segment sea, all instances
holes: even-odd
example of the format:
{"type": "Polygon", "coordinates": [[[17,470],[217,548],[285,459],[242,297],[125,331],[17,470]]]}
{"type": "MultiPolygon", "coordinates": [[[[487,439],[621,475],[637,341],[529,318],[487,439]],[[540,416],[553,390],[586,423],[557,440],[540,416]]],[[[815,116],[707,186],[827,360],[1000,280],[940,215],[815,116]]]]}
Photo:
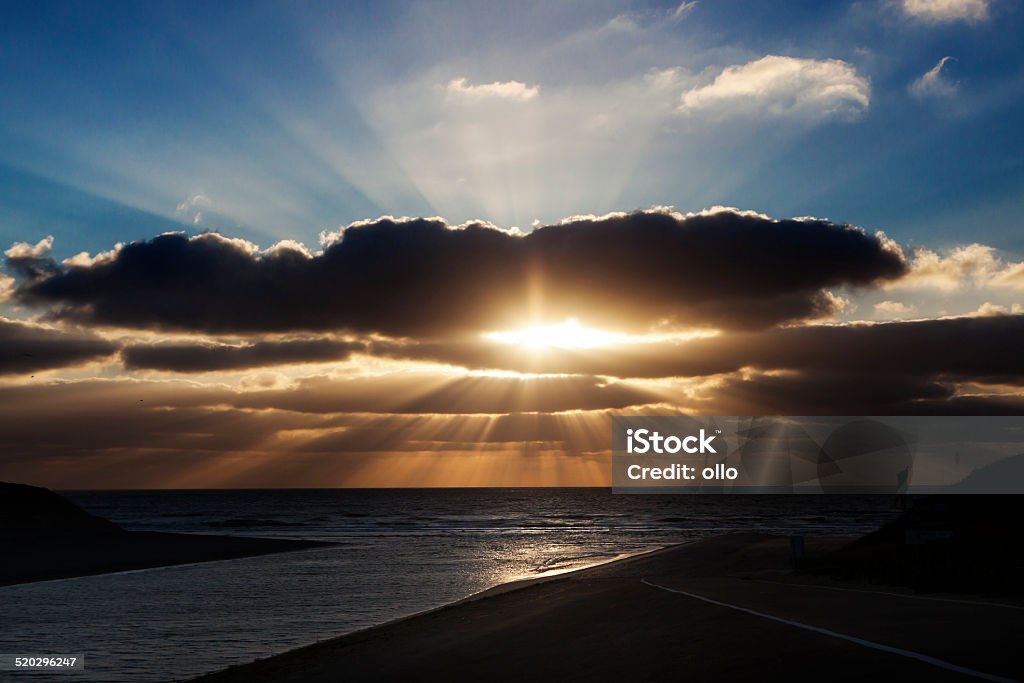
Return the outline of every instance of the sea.
{"type": "Polygon", "coordinates": [[[62,493],[81,507],[131,530],[322,540],[333,546],[264,556],[0,587],[0,653],[84,654],[85,671],[61,674],[0,672],[0,680],[156,683],[182,680],[436,608],[506,582],[569,571],[669,545],[734,531],[814,535],[860,534],[877,528],[897,515],[892,496],[813,496],[613,495],[609,489],[477,489],[331,490],[78,491],[62,493]]]}

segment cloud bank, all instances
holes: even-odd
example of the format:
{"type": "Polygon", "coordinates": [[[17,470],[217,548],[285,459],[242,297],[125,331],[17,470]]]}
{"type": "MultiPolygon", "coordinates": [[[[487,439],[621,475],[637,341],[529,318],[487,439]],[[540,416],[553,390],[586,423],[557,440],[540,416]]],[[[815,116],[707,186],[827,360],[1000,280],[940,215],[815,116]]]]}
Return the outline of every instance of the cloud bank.
{"type": "Polygon", "coordinates": [[[60,265],[42,254],[8,256],[9,267],[23,277],[12,293],[17,302],[46,309],[51,318],[88,325],[226,334],[309,331],[345,331],[403,337],[429,337],[507,329],[573,317],[589,325],[644,330],[656,325],[754,328],[832,315],[837,302],[826,289],[841,286],[871,286],[903,276],[907,268],[904,258],[884,237],[820,220],[772,220],[756,214],[726,210],[684,215],[664,209],[596,217],[577,217],[521,235],[480,223],[451,227],[440,219],[383,219],[352,224],[315,256],[286,243],[262,252],[253,244],[210,233],[192,237],[174,233],[127,245],[107,259],[82,265],[60,265]]]}
{"type": "Polygon", "coordinates": [[[132,370],[145,369],[184,373],[213,372],[263,367],[286,364],[303,364],[346,360],[353,352],[363,350],[366,345],[360,342],[323,339],[306,340],[264,341],[239,345],[212,343],[195,343],[191,344],[171,343],[129,345],[121,350],[121,357],[126,368],[132,370]]]}
{"type": "Polygon", "coordinates": [[[15,374],[28,374],[39,371],[78,365],[110,356],[117,351],[117,345],[88,332],[71,332],[0,318],[0,375],[15,374]]]}
{"type": "Polygon", "coordinates": [[[920,247],[906,253],[886,235],[818,219],[775,220],[754,212],[718,208],[689,215],[665,209],[572,218],[524,234],[480,222],[453,226],[438,218],[383,218],[355,223],[325,235],[319,252],[287,240],[267,248],[211,233],[191,237],[175,233],[62,260],[52,257],[53,240],[16,244],[6,251],[8,304],[45,323],[0,319],[0,461],[7,476],[66,486],[229,486],[605,484],[609,414],[1024,414],[1024,315],[1013,297],[1024,285],[1024,266],[979,243],[936,252],[920,247]],[[577,334],[602,333],[584,343],[535,345],[503,332],[547,325],[577,334]],[[927,318],[929,294],[970,299],[966,315],[927,318]],[[883,322],[850,322],[856,303],[883,322]]]}

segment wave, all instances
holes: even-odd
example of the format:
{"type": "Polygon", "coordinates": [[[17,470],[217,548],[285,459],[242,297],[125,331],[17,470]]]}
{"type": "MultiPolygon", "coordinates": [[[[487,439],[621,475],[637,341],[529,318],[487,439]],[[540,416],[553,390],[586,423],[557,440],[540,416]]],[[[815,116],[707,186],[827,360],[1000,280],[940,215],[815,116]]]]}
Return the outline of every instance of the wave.
{"type": "Polygon", "coordinates": [[[224,520],[206,521],[202,523],[204,527],[215,528],[241,528],[264,527],[299,527],[305,525],[300,522],[290,522],[268,519],[228,519],[224,520]]]}

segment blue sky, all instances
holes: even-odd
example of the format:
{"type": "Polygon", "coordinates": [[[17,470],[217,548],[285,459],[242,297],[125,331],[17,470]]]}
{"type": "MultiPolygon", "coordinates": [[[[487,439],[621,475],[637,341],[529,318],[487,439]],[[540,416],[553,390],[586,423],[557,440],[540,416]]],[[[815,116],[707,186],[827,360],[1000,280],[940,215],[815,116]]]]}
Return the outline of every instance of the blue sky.
{"type": "Polygon", "coordinates": [[[243,236],[265,246],[284,237],[315,245],[319,232],[378,215],[440,215],[454,223],[477,218],[524,229],[570,216],[669,204],[685,212],[723,204],[779,217],[813,215],[884,231],[903,244],[939,248],[980,241],[1014,257],[1024,253],[1024,132],[1024,51],[1021,9],[1007,0],[758,3],[699,0],[695,3],[329,3],[22,3],[6,6],[0,32],[0,240],[33,242],[52,234],[56,256],[95,251],[177,227],[243,236]]]}

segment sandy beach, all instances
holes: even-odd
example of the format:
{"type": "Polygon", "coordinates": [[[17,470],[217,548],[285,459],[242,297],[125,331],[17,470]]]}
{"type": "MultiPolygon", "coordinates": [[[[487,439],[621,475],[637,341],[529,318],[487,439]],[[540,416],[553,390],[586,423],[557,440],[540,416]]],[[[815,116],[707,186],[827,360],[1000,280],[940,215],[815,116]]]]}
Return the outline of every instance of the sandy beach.
{"type": "Polygon", "coordinates": [[[1017,655],[1024,621],[1024,603],[944,595],[918,595],[887,587],[792,576],[788,538],[734,533],[539,581],[507,585],[458,604],[196,679],[205,683],[281,681],[488,680],[675,680],[702,681],[783,679],[860,681],[869,676],[909,680],[1016,680],[1024,677],[1024,664],[1017,655]]]}

